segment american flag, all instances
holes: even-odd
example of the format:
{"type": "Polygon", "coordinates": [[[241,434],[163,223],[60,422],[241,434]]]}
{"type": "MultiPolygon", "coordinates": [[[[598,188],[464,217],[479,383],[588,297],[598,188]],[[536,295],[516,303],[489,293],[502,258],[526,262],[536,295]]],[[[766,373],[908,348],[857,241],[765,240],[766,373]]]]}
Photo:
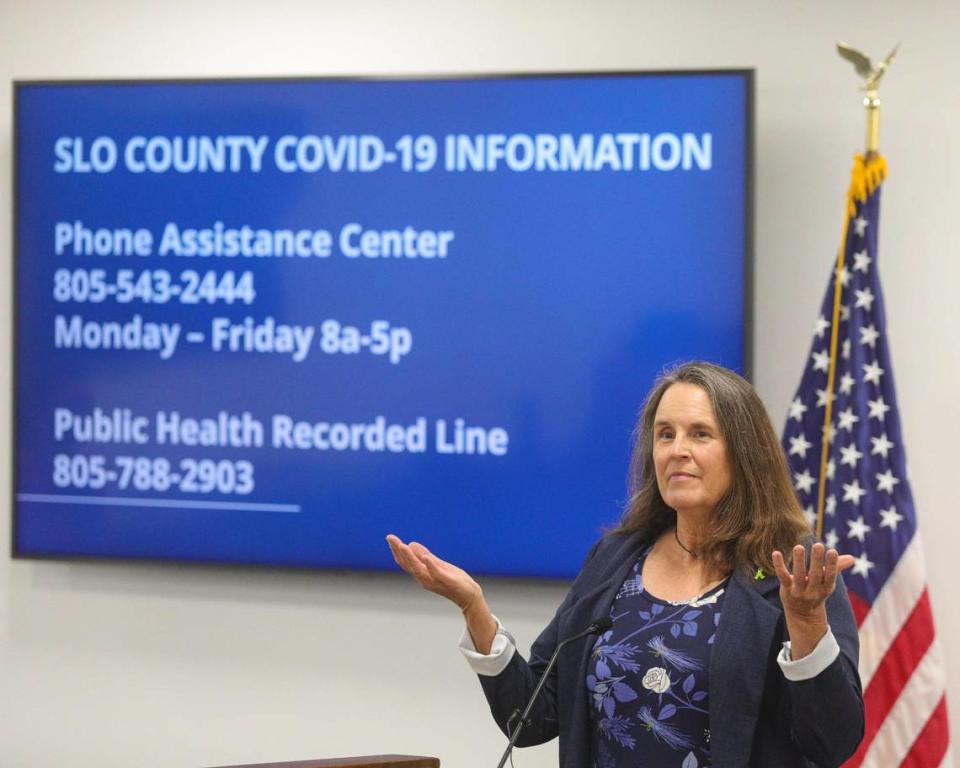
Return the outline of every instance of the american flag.
{"type": "Polygon", "coordinates": [[[860,633],[860,672],[864,688],[867,727],[862,745],[845,766],[938,768],[952,765],[949,747],[944,665],[936,637],[927,587],[923,554],[906,468],[877,262],[880,187],[887,170],[881,156],[856,156],[848,201],[842,264],[835,264],[817,322],[809,359],[789,411],[782,439],[798,495],[812,526],[828,546],[856,556],[855,564],[843,574],[860,633]],[[824,429],[828,408],[832,427],[824,429]],[[827,452],[823,454],[824,432],[828,435],[827,452]],[[840,282],[839,304],[835,295],[837,278],[840,282]]]}

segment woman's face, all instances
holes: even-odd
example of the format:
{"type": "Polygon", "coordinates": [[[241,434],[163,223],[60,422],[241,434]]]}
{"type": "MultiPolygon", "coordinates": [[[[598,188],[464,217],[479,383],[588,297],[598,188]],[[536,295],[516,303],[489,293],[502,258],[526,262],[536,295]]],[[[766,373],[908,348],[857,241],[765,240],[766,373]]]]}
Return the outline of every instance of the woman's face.
{"type": "Polygon", "coordinates": [[[667,505],[677,511],[710,514],[731,486],[731,473],[725,440],[720,432],[709,396],[701,387],[686,383],[672,384],[664,393],[657,408],[654,424],[653,455],[659,492],[667,505]]]}

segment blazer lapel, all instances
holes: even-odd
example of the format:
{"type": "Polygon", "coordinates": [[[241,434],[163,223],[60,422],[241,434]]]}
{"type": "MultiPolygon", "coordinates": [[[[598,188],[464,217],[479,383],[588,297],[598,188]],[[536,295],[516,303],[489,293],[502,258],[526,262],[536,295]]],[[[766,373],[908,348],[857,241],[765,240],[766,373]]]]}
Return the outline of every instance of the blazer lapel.
{"type": "Polygon", "coordinates": [[[709,687],[711,747],[712,764],[721,768],[748,765],[765,685],[769,655],[777,627],[782,615],[776,606],[767,601],[764,596],[780,585],[774,576],[755,581],[738,570],[730,580],[730,586],[725,597],[710,661],[709,687]]]}
{"type": "Polygon", "coordinates": [[[560,638],[579,632],[587,627],[592,621],[608,615],[613,598],[635,562],[643,542],[643,538],[635,534],[624,540],[616,552],[605,555],[602,563],[597,563],[597,569],[595,573],[590,574],[589,582],[584,584],[583,592],[578,596],[577,600],[561,618],[558,628],[560,638]],[[606,592],[613,590],[610,599],[605,601],[606,592]]]}

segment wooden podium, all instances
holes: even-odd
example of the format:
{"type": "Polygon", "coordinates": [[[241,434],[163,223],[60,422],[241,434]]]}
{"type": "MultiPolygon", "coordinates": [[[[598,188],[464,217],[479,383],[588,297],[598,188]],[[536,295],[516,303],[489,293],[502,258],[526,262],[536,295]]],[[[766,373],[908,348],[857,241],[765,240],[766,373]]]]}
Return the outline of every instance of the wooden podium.
{"type": "Polygon", "coordinates": [[[392,755],[378,755],[344,758],[324,759],[277,763],[266,763],[242,765],[222,766],[218,768],[439,768],[440,764],[438,758],[418,756],[392,755]]]}

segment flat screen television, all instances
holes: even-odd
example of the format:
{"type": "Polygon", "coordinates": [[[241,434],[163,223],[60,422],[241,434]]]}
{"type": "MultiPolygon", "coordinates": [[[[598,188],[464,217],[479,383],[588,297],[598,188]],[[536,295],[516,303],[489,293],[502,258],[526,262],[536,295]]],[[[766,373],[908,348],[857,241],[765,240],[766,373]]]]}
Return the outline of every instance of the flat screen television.
{"type": "Polygon", "coordinates": [[[644,395],[659,372],[678,360],[707,359],[749,374],[752,71],[706,71],[404,78],[23,82],[15,83],[15,312],[14,557],[204,561],[316,568],[392,569],[385,533],[428,542],[435,552],[477,573],[556,578],[574,575],[588,546],[621,514],[634,423],[644,395]]]}

